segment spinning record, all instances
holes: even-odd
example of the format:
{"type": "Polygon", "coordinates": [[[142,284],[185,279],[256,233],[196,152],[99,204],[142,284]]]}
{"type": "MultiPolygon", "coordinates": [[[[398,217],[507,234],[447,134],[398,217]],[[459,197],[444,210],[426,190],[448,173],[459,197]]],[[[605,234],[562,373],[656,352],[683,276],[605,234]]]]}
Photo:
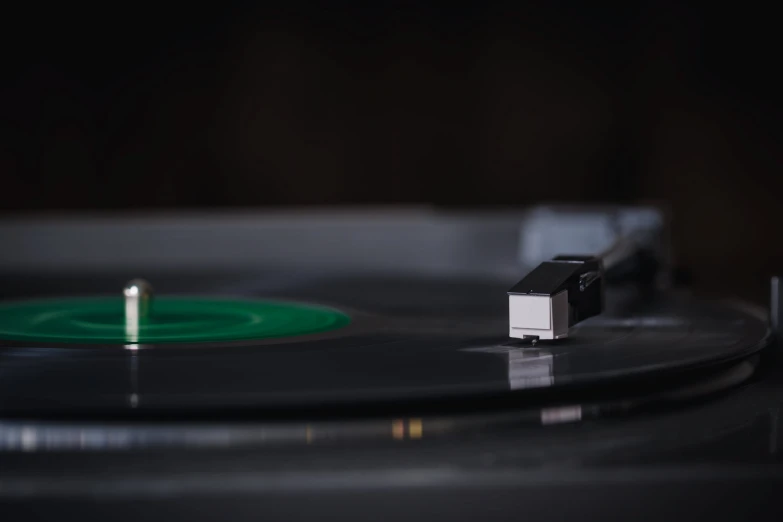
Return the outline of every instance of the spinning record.
{"type": "Polygon", "coordinates": [[[301,408],[325,412],[326,408],[362,405],[425,404],[432,401],[526,397],[546,398],[548,392],[578,388],[582,394],[601,384],[647,376],[665,387],[668,373],[711,367],[746,357],[765,347],[770,332],[764,319],[732,306],[669,296],[618,309],[580,324],[568,339],[534,345],[507,338],[507,318],[501,313],[464,313],[459,311],[503,309],[505,294],[496,291],[498,281],[475,282],[465,291],[455,291],[459,286],[443,280],[439,299],[451,298],[449,307],[432,307],[427,314],[416,313],[431,297],[433,282],[408,281],[403,292],[383,292],[384,279],[369,278],[351,286],[374,290],[375,311],[365,311],[339,284],[310,284],[292,291],[278,290],[272,297],[233,299],[156,296],[148,318],[138,322],[135,341],[129,342],[121,298],[45,299],[10,301],[0,306],[0,409],[6,413],[110,414],[165,411],[167,415],[270,410],[289,412],[301,408]],[[412,308],[394,300],[403,295],[412,308]]]}

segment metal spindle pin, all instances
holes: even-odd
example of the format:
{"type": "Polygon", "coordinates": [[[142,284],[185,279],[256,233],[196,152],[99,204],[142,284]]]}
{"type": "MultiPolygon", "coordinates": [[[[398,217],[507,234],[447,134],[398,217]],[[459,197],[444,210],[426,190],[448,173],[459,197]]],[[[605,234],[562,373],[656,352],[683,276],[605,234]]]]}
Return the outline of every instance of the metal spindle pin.
{"type": "Polygon", "coordinates": [[[125,309],[125,329],[127,342],[136,343],[139,339],[139,330],[140,324],[144,322],[149,315],[151,307],[153,294],[153,289],[149,282],[142,279],[135,279],[128,282],[125,286],[123,290],[125,309]]]}

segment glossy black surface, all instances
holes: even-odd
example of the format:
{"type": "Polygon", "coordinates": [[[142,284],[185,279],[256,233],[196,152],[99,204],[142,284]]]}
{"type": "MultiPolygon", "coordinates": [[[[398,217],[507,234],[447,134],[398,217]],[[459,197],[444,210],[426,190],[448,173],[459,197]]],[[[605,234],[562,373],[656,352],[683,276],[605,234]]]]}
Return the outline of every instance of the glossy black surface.
{"type": "MultiPolygon", "coordinates": [[[[24,344],[8,341],[0,344],[0,409],[7,415],[86,412],[112,413],[168,410],[174,414],[254,409],[313,408],[454,399],[540,392],[542,388],[580,387],[717,364],[748,356],[765,346],[768,331],[765,321],[749,313],[718,303],[700,303],[686,297],[666,296],[619,309],[578,325],[569,339],[533,347],[511,342],[506,333],[505,291],[495,292],[501,282],[490,280],[471,281],[388,278],[381,276],[300,279],[286,282],[285,277],[272,275],[230,284],[205,276],[200,278],[202,288],[215,294],[230,293],[239,284],[251,295],[288,298],[346,307],[354,317],[351,328],[318,338],[259,343],[249,342],[143,346],[135,351],[123,346],[24,344]]],[[[95,293],[108,293],[113,289],[94,280],[95,293]]],[[[175,287],[164,278],[155,281],[158,288],[175,287]]]]}
{"type": "MultiPolygon", "coordinates": [[[[688,401],[680,401],[625,416],[546,426],[524,423],[514,409],[489,413],[463,411],[457,416],[444,416],[414,432],[411,428],[419,418],[387,418],[387,428],[364,440],[328,437],[321,424],[318,437],[307,436],[307,425],[301,425],[296,444],[283,444],[273,433],[298,426],[282,423],[270,424],[266,444],[242,445],[240,430],[235,443],[225,439],[222,446],[202,449],[166,447],[166,452],[123,448],[119,438],[101,451],[48,451],[42,439],[33,439],[33,430],[44,423],[26,422],[26,450],[1,454],[0,497],[4,505],[53,517],[102,513],[128,521],[145,512],[149,517],[184,516],[204,521],[228,509],[236,519],[255,519],[262,513],[298,520],[314,517],[323,508],[345,520],[415,518],[467,520],[496,511],[507,520],[522,511],[544,519],[577,520],[599,516],[631,516],[642,520],[687,517],[699,520],[776,519],[781,513],[776,493],[783,484],[781,413],[783,402],[783,372],[777,352],[764,352],[755,376],[736,389],[688,401]]],[[[368,423],[383,424],[383,417],[365,421],[332,423],[332,430],[355,433],[367,429],[368,423]]]]}

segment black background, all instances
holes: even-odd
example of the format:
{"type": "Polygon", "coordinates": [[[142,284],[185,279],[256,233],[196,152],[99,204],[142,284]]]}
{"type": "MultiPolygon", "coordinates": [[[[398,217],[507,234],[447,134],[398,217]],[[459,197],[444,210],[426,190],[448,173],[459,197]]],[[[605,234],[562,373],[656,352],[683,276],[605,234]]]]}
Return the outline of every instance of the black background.
{"type": "Polygon", "coordinates": [[[781,132],[779,20],[770,12],[743,5],[703,8],[684,7],[675,2],[637,3],[618,8],[598,7],[578,2],[439,4],[432,2],[298,2],[269,6],[225,2],[208,4],[133,4],[6,7],[0,19],[3,80],[0,85],[0,208],[5,215],[42,211],[262,207],[298,205],[428,203],[451,207],[517,206],[549,202],[661,203],[672,212],[677,262],[701,292],[762,298],[766,276],[783,271],[783,244],[780,240],[781,132]]]}

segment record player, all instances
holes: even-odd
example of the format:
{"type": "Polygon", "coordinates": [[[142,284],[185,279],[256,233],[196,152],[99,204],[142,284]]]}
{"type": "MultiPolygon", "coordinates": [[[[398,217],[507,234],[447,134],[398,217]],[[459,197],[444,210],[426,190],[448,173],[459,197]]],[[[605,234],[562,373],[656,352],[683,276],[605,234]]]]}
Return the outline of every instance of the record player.
{"type": "Polygon", "coordinates": [[[638,519],[703,518],[780,518],[775,492],[783,485],[779,426],[783,370],[775,343],[780,311],[779,280],[771,281],[770,310],[732,301],[705,301],[672,284],[667,218],[654,207],[541,207],[523,211],[451,212],[426,208],[311,210],[293,212],[21,217],[0,222],[0,501],[8,513],[44,518],[97,515],[115,519],[311,519],[326,516],[348,520],[524,518],[570,520],[609,516],[638,519]]]}

